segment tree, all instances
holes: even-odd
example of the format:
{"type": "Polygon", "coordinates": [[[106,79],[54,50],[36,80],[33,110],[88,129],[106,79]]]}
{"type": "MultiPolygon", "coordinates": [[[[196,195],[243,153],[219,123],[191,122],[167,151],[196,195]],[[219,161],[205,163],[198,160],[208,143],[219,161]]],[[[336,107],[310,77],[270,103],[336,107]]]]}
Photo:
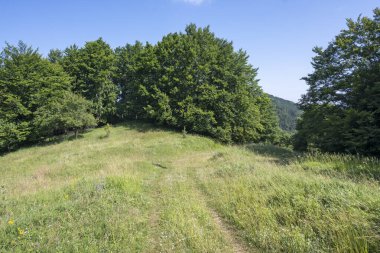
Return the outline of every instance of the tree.
{"type": "Polygon", "coordinates": [[[39,132],[39,136],[46,137],[64,133],[71,130],[75,131],[75,135],[77,138],[78,131],[87,128],[92,127],[96,125],[96,121],[91,112],[91,103],[79,95],[75,94],[70,91],[67,91],[49,99],[46,104],[42,106],[35,112],[35,116],[33,122],[35,129],[39,132]]]}
{"type": "Polygon", "coordinates": [[[28,123],[26,122],[16,123],[2,119],[0,119],[0,151],[5,150],[9,151],[13,149],[18,145],[27,139],[28,136],[30,132],[28,123]]]}
{"type": "Polygon", "coordinates": [[[100,121],[105,122],[115,114],[117,93],[118,93],[116,85],[113,82],[113,77],[115,70],[115,56],[113,51],[108,44],[100,38],[97,41],[87,42],[83,48],[79,48],[75,45],[68,47],[64,52],[64,57],[60,62],[65,70],[73,79],[73,91],[76,93],[81,95],[92,102],[93,112],[97,120],[100,121]]]}
{"type": "Polygon", "coordinates": [[[218,38],[207,28],[202,29],[192,25],[188,25],[185,33],[175,33],[167,35],[154,47],[149,45],[143,46],[139,43],[116,50],[118,61],[118,81],[121,91],[120,105],[125,115],[133,116],[133,114],[141,118],[150,119],[159,123],[198,133],[210,135],[225,142],[243,142],[258,141],[269,138],[277,123],[276,118],[273,118],[273,124],[267,119],[274,115],[270,101],[258,85],[256,78],[257,70],[248,64],[248,55],[241,50],[235,52],[231,42],[218,38]]]}
{"type": "Polygon", "coordinates": [[[53,63],[60,63],[62,61],[63,57],[63,52],[61,50],[57,49],[52,49],[51,51],[50,49],[48,56],[48,60],[53,63]]]}
{"type": "Polygon", "coordinates": [[[304,78],[309,86],[308,93],[301,98],[300,105],[304,113],[297,127],[298,131],[295,146],[300,149],[304,149],[312,147],[331,152],[346,152],[380,156],[380,106],[380,40],[379,36],[380,26],[380,9],[374,9],[374,18],[360,17],[355,21],[347,19],[347,30],[341,31],[329,45],[326,49],[314,48],[316,54],[312,62],[314,69],[313,73],[304,78]]]}
{"type": "Polygon", "coordinates": [[[116,72],[114,80],[117,85],[120,92],[118,99],[118,107],[117,114],[119,118],[123,119],[127,118],[134,119],[147,119],[146,112],[143,107],[147,105],[144,96],[145,88],[151,85],[156,81],[156,77],[158,66],[157,58],[155,54],[155,47],[148,43],[145,45],[137,41],[134,45],[128,44],[124,47],[120,47],[115,50],[116,58],[116,72]]]}
{"type": "Polygon", "coordinates": [[[59,65],[53,64],[42,58],[38,52],[20,41],[17,47],[7,44],[1,54],[0,77],[0,119],[1,123],[0,130],[0,149],[11,149],[16,147],[23,142],[32,141],[39,137],[31,124],[34,116],[34,112],[50,98],[63,91],[71,89],[70,78],[59,65]]]}

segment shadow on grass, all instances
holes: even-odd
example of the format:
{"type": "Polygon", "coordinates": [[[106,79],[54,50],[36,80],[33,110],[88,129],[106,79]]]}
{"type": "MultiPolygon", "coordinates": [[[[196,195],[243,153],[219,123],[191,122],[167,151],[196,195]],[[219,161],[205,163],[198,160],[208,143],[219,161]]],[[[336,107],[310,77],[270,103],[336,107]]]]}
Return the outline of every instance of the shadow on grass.
{"type": "MultiPolygon", "coordinates": [[[[175,128],[163,125],[159,125],[158,123],[148,121],[138,120],[127,120],[127,121],[115,123],[110,127],[119,127],[123,128],[127,130],[133,130],[137,131],[141,133],[153,132],[166,131],[170,131],[179,132],[180,130],[175,128]]],[[[51,145],[60,143],[64,141],[70,141],[76,139],[74,133],[70,133],[66,135],[55,136],[50,138],[43,141],[45,143],[41,143],[33,145],[42,146],[51,145]]],[[[86,129],[79,133],[77,139],[81,139],[85,136],[82,135],[93,130],[94,129],[86,129]]],[[[111,136],[105,132],[104,135],[100,135],[97,139],[106,139],[111,136]]],[[[104,124],[95,128],[104,128],[104,124]]]]}
{"type": "Polygon", "coordinates": [[[54,145],[61,143],[65,141],[69,141],[78,140],[84,138],[83,134],[92,130],[93,129],[88,129],[81,132],[80,132],[76,137],[74,132],[71,132],[67,134],[65,134],[49,137],[38,142],[33,143],[33,142],[29,143],[25,143],[16,148],[10,149],[12,150],[7,150],[0,152],[0,156],[4,156],[11,153],[24,149],[27,149],[33,147],[44,147],[54,145]]]}
{"type": "Polygon", "coordinates": [[[97,138],[101,140],[109,138],[109,135],[105,135],[107,134],[103,135],[102,135],[97,138]]]}
{"type": "Polygon", "coordinates": [[[274,158],[279,164],[287,164],[291,161],[297,157],[297,153],[289,149],[272,145],[270,144],[250,144],[245,146],[247,150],[248,150],[257,154],[265,156],[274,158]]]}
{"type": "Polygon", "coordinates": [[[133,130],[143,133],[149,132],[166,131],[179,131],[179,129],[173,128],[168,126],[160,125],[154,122],[138,120],[130,120],[124,122],[118,123],[113,126],[118,127],[125,127],[126,129],[133,130]]]}
{"type": "Polygon", "coordinates": [[[83,134],[92,130],[90,129],[83,131],[76,136],[75,135],[74,133],[70,133],[56,136],[50,137],[44,140],[39,143],[30,146],[48,146],[57,144],[61,143],[65,141],[69,141],[78,140],[84,138],[83,134]]]}
{"type": "MultiPolygon", "coordinates": [[[[0,156],[4,156],[8,154],[19,150],[26,149],[32,147],[41,147],[55,145],[61,143],[65,141],[70,141],[83,138],[85,133],[92,131],[94,129],[87,129],[80,132],[76,138],[74,132],[70,132],[66,134],[58,135],[47,138],[38,142],[30,142],[24,143],[13,149],[0,151],[0,156]]],[[[128,120],[128,121],[117,123],[113,126],[118,127],[123,127],[127,129],[134,130],[143,133],[155,131],[179,131],[176,129],[164,126],[157,125],[153,122],[144,121],[140,120],[128,120]]],[[[100,139],[104,139],[109,136],[101,136],[100,139]]],[[[98,126],[101,127],[103,126],[98,126]]]]}

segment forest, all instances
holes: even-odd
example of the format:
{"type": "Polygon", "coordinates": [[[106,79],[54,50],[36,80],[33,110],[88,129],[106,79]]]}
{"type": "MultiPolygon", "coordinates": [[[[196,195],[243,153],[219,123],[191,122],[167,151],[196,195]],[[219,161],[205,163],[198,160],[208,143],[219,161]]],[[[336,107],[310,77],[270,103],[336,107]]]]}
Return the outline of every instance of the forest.
{"type": "Polygon", "coordinates": [[[294,132],[296,129],[297,120],[301,115],[302,111],[301,111],[296,103],[268,94],[271,99],[279,120],[279,125],[282,130],[289,132],[294,132]]]}
{"type": "Polygon", "coordinates": [[[299,102],[302,115],[296,106],[279,99],[268,96],[259,85],[257,78],[257,69],[248,63],[248,54],[241,49],[235,50],[232,42],[216,37],[209,27],[199,28],[194,24],[188,25],[184,32],[170,33],[155,45],[138,42],[113,49],[101,38],[95,41],[86,42],[83,47],[72,45],[63,50],[52,49],[46,58],[35,49],[20,41],[18,45],[6,44],[0,57],[0,150],[5,151],[13,150],[20,146],[40,142],[50,137],[72,132],[76,134],[84,129],[131,119],[147,121],[184,131],[209,136],[224,143],[250,143],[267,142],[279,145],[293,145],[296,150],[311,150],[380,156],[380,135],[379,32],[380,9],[374,9],[374,18],[360,17],[356,20],[348,20],[346,29],[336,36],[326,49],[315,47],[314,51],[316,55],[311,61],[315,71],[304,78],[310,88],[299,102]],[[293,137],[287,131],[293,132],[298,129],[293,137]],[[300,117],[296,128],[296,117],[300,117]]]}

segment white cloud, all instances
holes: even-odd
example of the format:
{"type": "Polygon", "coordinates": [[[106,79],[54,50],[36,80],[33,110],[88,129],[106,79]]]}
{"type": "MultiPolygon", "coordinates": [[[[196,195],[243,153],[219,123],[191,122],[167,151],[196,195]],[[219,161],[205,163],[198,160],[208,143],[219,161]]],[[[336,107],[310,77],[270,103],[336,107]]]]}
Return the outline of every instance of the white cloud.
{"type": "Polygon", "coordinates": [[[209,0],[178,0],[178,1],[193,5],[200,5],[208,1],[209,0]]]}

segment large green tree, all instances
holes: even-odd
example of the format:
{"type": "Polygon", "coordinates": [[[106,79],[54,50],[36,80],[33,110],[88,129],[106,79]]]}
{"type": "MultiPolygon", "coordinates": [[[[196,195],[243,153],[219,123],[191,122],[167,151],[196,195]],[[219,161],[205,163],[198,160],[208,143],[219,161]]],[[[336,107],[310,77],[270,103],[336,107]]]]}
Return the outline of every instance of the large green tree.
{"type": "Polygon", "coordinates": [[[66,133],[71,130],[75,132],[75,136],[77,137],[79,131],[96,125],[96,121],[91,112],[91,102],[85,99],[81,96],[73,93],[70,91],[66,91],[48,99],[45,104],[38,108],[32,123],[35,129],[40,133],[40,137],[46,137],[66,133]]]}
{"type": "Polygon", "coordinates": [[[51,51],[50,56],[51,61],[58,61],[62,65],[64,69],[73,79],[73,86],[72,88],[74,92],[81,95],[92,102],[93,108],[93,112],[97,120],[105,122],[115,114],[116,108],[117,88],[113,81],[113,77],[115,72],[115,54],[109,45],[100,38],[98,40],[86,43],[83,48],[79,48],[75,45],[71,46],[64,50],[62,59],[60,59],[60,54],[55,50],[51,51]]]}
{"type": "Polygon", "coordinates": [[[277,123],[270,100],[258,85],[256,78],[257,70],[248,64],[248,57],[246,53],[240,50],[235,52],[232,43],[216,37],[208,28],[198,28],[194,25],[188,25],[184,33],[175,33],[167,35],[154,47],[147,45],[145,47],[138,43],[117,50],[118,60],[118,82],[121,89],[122,110],[124,108],[127,115],[140,117],[154,120],[159,123],[180,128],[186,127],[188,131],[210,135],[225,142],[243,142],[267,140],[272,138],[278,129],[277,123]]]}
{"type": "Polygon", "coordinates": [[[120,91],[118,99],[118,109],[117,114],[119,118],[123,119],[127,118],[138,119],[146,119],[147,117],[144,107],[146,104],[145,98],[143,96],[145,87],[152,85],[157,81],[157,76],[158,62],[155,53],[155,47],[148,43],[145,45],[137,41],[134,45],[128,44],[124,47],[120,47],[115,50],[116,58],[116,67],[115,81],[120,91]]]}
{"type": "Polygon", "coordinates": [[[31,123],[38,108],[46,103],[46,101],[60,93],[71,89],[71,84],[69,76],[63,70],[61,66],[51,63],[43,58],[37,51],[28,46],[21,41],[17,46],[7,44],[1,54],[0,79],[0,149],[11,149],[23,142],[38,139],[39,134],[33,127],[31,123]]]}
{"type": "Polygon", "coordinates": [[[295,144],[296,148],[303,149],[310,147],[318,148],[324,151],[357,153],[380,156],[380,43],[380,9],[374,9],[374,18],[360,17],[355,21],[350,19],[347,20],[347,29],[344,30],[324,49],[318,47],[313,50],[316,54],[312,62],[314,69],[313,73],[304,78],[309,86],[308,93],[301,98],[300,105],[304,113],[298,125],[298,131],[295,144]]]}

